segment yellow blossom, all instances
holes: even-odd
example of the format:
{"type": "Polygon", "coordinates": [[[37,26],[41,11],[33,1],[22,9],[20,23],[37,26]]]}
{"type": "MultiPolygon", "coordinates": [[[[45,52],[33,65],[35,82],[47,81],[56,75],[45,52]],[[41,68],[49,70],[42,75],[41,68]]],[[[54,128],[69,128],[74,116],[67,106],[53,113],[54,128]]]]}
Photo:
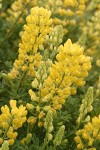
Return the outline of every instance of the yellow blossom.
{"type": "Polygon", "coordinates": [[[24,26],[24,30],[23,34],[21,38],[22,40],[19,46],[18,53],[19,51],[18,59],[16,59],[14,63],[13,68],[8,74],[9,78],[14,79],[15,79],[18,74],[19,76],[20,70],[25,71],[27,71],[27,75],[30,76],[34,76],[35,72],[35,71],[34,67],[38,67],[42,58],[41,54],[38,51],[37,53],[39,45],[42,45],[44,41],[46,35],[50,32],[51,28],[50,26],[52,22],[52,19],[50,19],[51,13],[51,12],[41,7],[42,8],[36,7],[35,7],[30,10],[31,14],[28,16],[27,16],[26,20],[27,24],[25,25],[24,26]]]}
{"type": "Polygon", "coordinates": [[[27,120],[28,123],[31,124],[35,124],[37,119],[35,118],[37,117],[30,116],[27,120]]]}
{"type": "Polygon", "coordinates": [[[9,139],[8,141],[9,145],[13,145],[14,143],[14,139],[9,139]]]}
{"type": "MultiPolygon", "coordinates": [[[[88,147],[89,146],[92,146],[96,140],[100,140],[99,136],[100,138],[100,114],[97,118],[96,115],[93,119],[92,117],[92,121],[87,123],[84,127],[83,129],[77,131],[76,134],[77,135],[74,139],[75,141],[78,145],[77,146],[77,150],[79,146],[82,142],[83,141],[87,142],[88,147]]],[[[83,143],[83,148],[85,146],[83,143]]],[[[81,146],[80,149],[83,149],[81,146]]]]}
{"type": "Polygon", "coordinates": [[[26,116],[27,114],[26,107],[25,107],[22,105],[19,106],[19,108],[16,106],[17,104],[16,100],[10,100],[10,107],[9,107],[6,105],[1,107],[0,123],[0,127],[3,132],[1,133],[5,135],[2,135],[6,137],[4,138],[7,138],[10,145],[13,145],[15,140],[16,140],[18,133],[13,131],[16,130],[21,127],[22,127],[23,123],[26,122],[26,116]]]}

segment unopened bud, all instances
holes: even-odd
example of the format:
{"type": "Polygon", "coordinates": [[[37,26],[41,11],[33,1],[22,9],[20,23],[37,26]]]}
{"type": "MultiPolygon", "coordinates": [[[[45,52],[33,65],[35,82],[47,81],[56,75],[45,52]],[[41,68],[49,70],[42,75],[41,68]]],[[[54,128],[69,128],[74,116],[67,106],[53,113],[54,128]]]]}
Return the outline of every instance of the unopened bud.
{"type": "Polygon", "coordinates": [[[89,115],[85,118],[84,122],[89,122],[90,120],[90,116],[89,115]]]}
{"type": "Polygon", "coordinates": [[[51,133],[50,135],[48,132],[48,141],[51,141],[53,137],[51,133]]]}
{"type": "Polygon", "coordinates": [[[32,138],[32,134],[30,133],[26,136],[25,143],[26,141],[26,145],[27,145],[31,142],[32,138]]]}
{"type": "Polygon", "coordinates": [[[38,84],[38,80],[35,78],[36,79],[32,82],[31,86],[32,84],[32,88],[37,88],[38,84]]]}

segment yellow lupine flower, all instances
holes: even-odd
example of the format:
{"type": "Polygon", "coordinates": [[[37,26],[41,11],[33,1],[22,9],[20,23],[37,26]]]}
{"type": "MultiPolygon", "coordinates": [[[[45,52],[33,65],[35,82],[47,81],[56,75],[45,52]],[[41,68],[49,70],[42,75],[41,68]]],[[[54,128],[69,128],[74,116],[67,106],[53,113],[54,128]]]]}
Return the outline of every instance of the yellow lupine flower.
{"type": "Polygon", "coordinates": [[[22,42],[19,45],[19,50],[18,48],[19,54],[18,59],[16,59],[14,63],[13,68],[10,73],[8,73],[9,78],[14,79],[15,79],[18,74],[19,76],[20,70],[25,71],[27,71],[27,75],[32,76],[34,77],[35,73],[35,71],[34,67],[39,67],[40,63],[40,62],[42,58],[41,54],[37,52],[38,50],[39,45],[42,45],[46,36],[50,31],[51,29],[50,25],[52,24],[52,19],[50,19],[51,13],[51,12],[46,9],[37,7],[35,7],[30,10],[30,12],[31,12],[29,16],[27,16],[26,20],[27,24],[25,25],[24,26],[24,30],[23,34],[21,38],[22,42]]]}
{"type": "MultiPolygon", "coordinates": [[[[18,18],[22,11],[23,11],[23,13],[25,16],[28,12],[28,10],[26,6],[30,7],[31,8],[35,6],[36,4],[36,0],[30,0],[32,1],[26,0],[16,0],[18,1],[14,1],[11,6],[12,7],[8,9],[7,12],[9,16],[9,19],[8,16],[6,17],[8,21],[11,21],[9,22],[13,21],[13,22],[18,18]]],[[[21,18],[20,17],[19,22],[23,22],[23,18],[21,18]]]]}
{"type": "MultiPolygon", "coordinates": [[[[69,40],[65,42],[64,46],[62,45],[59,46],[59,52],[56,56],[56,61],[50,65],[48,73],[46,74],[45,71],[41,71],[43,72],[41,73],[40,69],[44,70],[47,69],[47,68],[41,65],[40,64],[39,71],[36,72],[35,81],[36,79],[36,86],[34,87],[37,87],[37,82],[38,84],[38,91],[35,91],[31,89],[29,90],[29,94],[31,98],[32,101],[36,102],[36,105],[34,111],[35,111],[37,116],[35,117],[39,117],[40,120],[38,121],[43,122],[44,120],[44,116],[42,115],[41,117],[41,112],[47,113],[49,110],[50,109],[56,116],[56,111],[62,108],[62,106],[65,102],[66,99],[72,94],[76,94],[77,89],[76,91],[77,86],[81,86],[85,84],[84,78],[88,75],[88,71],[92,68],[91,67],[90,57],[84,55],[83,52],[84,51],[82,47],[81,47],[77,44],[76,43],[72,44],[71,40],[69,40]],[[43,80],[44,75],[45,73],[46,75],[46,76],[43,80]]],[[[91,109],[90,107],[89,105],[89,109],[91,109]]]]}
{"type": "Polygon", "coordinates": [[[13,145],[14,143],[14,139],[9,139],[8,141],[9,145],[13,145]]]}
{"type": "Polygon", "coordinates": [[[0,127],[3,132],[2,131],[2,136],[6,136],[4,137],[7,138],[10,145],[13,145],[15,140],[16,140],[18,133],[13,131],[16,130],[21,127],[22,127],[23,123],[26,122],[26,116],[27,114],[26,107],[25,107],[22,105],[19,106],[19,108],[15,105],[17,104],[16,100],[11,100],[10,103],[10,107],[9,107],[6,105],[1,107],[0,122],[0,127]]]}
{"type": "MultiPolygon", "coordinates": [[[[100,140],[100,114],[97,118],[96,115],[93,119],[92,117],[92,122],[88,122],[84,127],[84,128],[77,131],[76,134],[77,135],[74,139],[77,144],[78,144],[77,147],[79,146],[79,145],[82,141],[82,140],[86,142],[87,142],[88,147],[89,146],[92,146],[96,140],[100,140]]],[[[83,143],[83,148],[85,146],[83,143]]],[[[82,148],[80,147],[80,149],[84,149],[82,148]]],[[[95,149],[94,147],[93,149],[95,149]]]]}
{"type": "Polygon", "coordinates": [[[10,100],[10,104],[11,108],[15,108],[16,106],[16,101],[14,100],[10,100]]]}
{"type": "Polygon", "coordinates": [[[36,117],[30,116],[27,120],[28,123],[31,124],[35,124],[37,119],[36,117]]]}

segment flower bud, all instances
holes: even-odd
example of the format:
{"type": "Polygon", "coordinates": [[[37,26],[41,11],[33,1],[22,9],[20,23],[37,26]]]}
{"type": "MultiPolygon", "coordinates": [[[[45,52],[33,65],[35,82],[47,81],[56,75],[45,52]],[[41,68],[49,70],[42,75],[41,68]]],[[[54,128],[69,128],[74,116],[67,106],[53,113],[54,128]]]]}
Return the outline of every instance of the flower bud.
{"type": "Polygon", "coordinates": [[[25,141],[26,145],[27,145],[31,142],[32,138],[32,134],[30,133],[26,136],[25,141]]]}
{"type": "Polygon", "coordinates": [[[36,79],[32,82],[31,86],[32,84],[32,88],[37,88],[38,84],[38,80],[35,78],[36,79]]]}
{"type": "Polygon", "coordinates": [[[51,133],[50,135],[48,132],[48,141],[51,141],[53,137],[51,133]]]}

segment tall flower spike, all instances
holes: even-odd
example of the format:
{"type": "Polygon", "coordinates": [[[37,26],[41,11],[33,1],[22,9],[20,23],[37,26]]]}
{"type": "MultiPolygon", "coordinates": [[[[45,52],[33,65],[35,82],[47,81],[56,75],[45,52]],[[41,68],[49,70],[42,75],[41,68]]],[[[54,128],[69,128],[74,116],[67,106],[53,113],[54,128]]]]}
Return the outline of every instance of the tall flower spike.
{"type": "Polygon", "coordinates": [[[50,26],[52,22],[52,19],[50,19],[51,13],[51,12],[41,7],[42,8],[36,7],[35,7],[31,9],[31,13],[26,19],[27,23],[28,24],[24,25],[24,31],[22,37],[22,41],[19,45],[19,53],[18,58],[19,59],[15,60],[13,69],[11,71],[8,75],[10,78],[14,79],[19,74],[19,70],[24,71],[26,71],[27,69],[28,75],[33,76],[34,76],[34,67],[38,67],[41,59],[43,57],[36,51],[38,50],[38,46],[43,44],[44,39],[46,35],[50,32],[51,28],[50,26]]]}
{"type": "Polygon", "coordinates": [[[48,141],[52,140],[52,136],[53,126],[53,120],[52,111],[48,111],[47,115],[46,116],[44,126],[46,130],[46,134],[48,141]]]}
{"type": "Polygon", "coordinates": [[[56,135],[54,140],[53,141],[53,142],[55,146],[55,147],[61,144],[62,139],[64,135],[65,126],[63,124],[58,131],[56,135]]]}
{"type": "MultiPolygon", "coordinates": [[[[76,44],[72,44],[71,40],[69,40],[63,45],[65,46],[61,45],[59,48],[59,52],[56,57],[56,61],[53,63],[50,64],[48,68],[44,67],[44,63],[42,66],[41,64],[40,73],[39,70],[36,74],[36,77],[38,81],[38,86],[36,86],[37,90],[37,91],[34,92],[34,88],[29,90],[29,94],[31,98],[31,100],[37,103],[37,107],[39,107],[39,111],[43,111],[46,113],[50,110],[56,112],[56,110],[58,110],[62,108],[62,106],[67,98],[72,94],[76,94],[76,90],[77,86],[83,86],[85,83],[84,79],[88,74],[88,72],[90,69],[91,68],[90,57],[85,56],[83,53],[83,48],[76,44]],[[42,79],[41,77],[42,74],[42,79]],[[48,70],[48,74],[47,72],[48,70]]],[[[43,115],[42,121],[44,122],[44,117],[43,115]]],[[[35,82],[34,80],[33,84],[35,82]]]]}
{"type": "Polygon", "coordinates": [[[76,44],[72,44],[71,40],[68,40],[64,45],[63,47],[62,44],[59,48],[59,52],[56,57],[57,61],[55,61],[54,65],[53,63],[50,69],[50,74],[46,80],[45,81],[43,85],[43,89],[41,90],[41,94],[44,88],[48,89],[47,98],[48,100],[52,101],[54,108],[59,109],[63,106],[62,105],[65,101],[65,100],[69,95],[77,93],[76,92],[76,87],[79,86],[83,86],[85,83],[84,79],[88,74],[88,69],[89,71],[91,67],[90,58],[90,57],[85,56],[83,53],[83,48],[76,44]]]}
{"type": "Polygon", "coordinates": [[[92,103],[93,103],[93,88],[92,87],[88,88],[88,90],[86,94],[85,99],[82,100],[82,103],[80,107],[79,112],[80,112],[78,119],[77,119],[77,123],[80,124],[82,121],[84,121],[84,119],[87,120],[89,119],[89,116],[86,117],[86,115],[88,112],[91,112],[93,108],[92,106],[92,103]],[[86,118],[85,117],[86,117],[86,118]]]}

